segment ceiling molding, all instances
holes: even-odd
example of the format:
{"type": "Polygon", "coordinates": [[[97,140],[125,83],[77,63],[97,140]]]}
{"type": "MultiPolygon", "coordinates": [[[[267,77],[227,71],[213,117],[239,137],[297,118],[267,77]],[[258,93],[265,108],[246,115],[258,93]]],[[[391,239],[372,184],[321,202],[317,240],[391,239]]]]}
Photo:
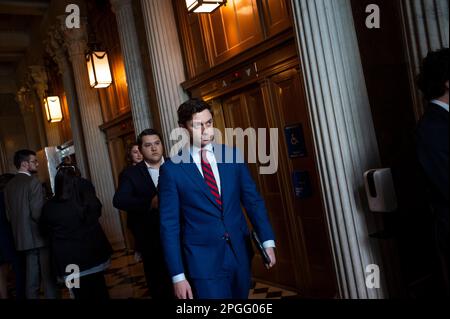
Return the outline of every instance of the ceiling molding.
{"type": "Polygon", "coordinates": [[[34,15],[39,16],[44,15],[46,11],[49,7],[49,1],[41,0],[43,1],[18,1],[4,0],[0,0],[0,14],[28,15],[34,15]]]}

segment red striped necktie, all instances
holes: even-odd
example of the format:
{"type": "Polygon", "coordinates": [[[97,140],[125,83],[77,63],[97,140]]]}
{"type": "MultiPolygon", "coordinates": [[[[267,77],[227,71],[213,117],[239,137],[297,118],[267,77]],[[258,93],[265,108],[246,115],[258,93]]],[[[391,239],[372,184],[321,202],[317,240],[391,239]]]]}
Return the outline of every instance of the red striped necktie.
{"type": "Polygon", "coordinates": [[[220,207],[222,210],[222,201],[221,197],[215,177],[210,164],[206,156],[207,152],[206,150],[201,150],[200,153],[202,170],[204,178],[205,181],[208,187],[216,202],[220,207]]]}

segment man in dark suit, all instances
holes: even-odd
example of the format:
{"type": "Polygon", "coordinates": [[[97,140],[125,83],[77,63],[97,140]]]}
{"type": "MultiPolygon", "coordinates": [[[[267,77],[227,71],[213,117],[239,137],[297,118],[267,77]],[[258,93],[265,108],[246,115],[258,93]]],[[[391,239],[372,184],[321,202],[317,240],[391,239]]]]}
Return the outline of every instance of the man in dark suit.
{"type": "Polygon", "coordinates": [[[425,98],[429,103],[425,113],[419,123],[417,131],[417,152],[419,161],[429,182],[431,199],[431,203],[435,214],[435,232],[437,243],[440,253],[443,266],[443,276],[446,283],[447,295],[449,292],[449,273],[450,236],[449,225],[450,221],[449,214],[449,69],[450,51],[448,48],[436,52],[432,52],[424,59],[422,69],[419,78],[419,86],[425,98]]]}
{"type": "Polygon", "coordinates": [[[17,251],[25,253],[26,262],[26,295],[28,299],[38,299],[40,291],[41,282],[43,283],[46,298],[53,299],[57,297],[56,278],[51,270],[47,245],[47,241],[43,238],[39,228],[39,221],[44,203],[44,191],[39,180],[33,175],[37,173],[38,163],[35,152],[28,150],[17,151],[14,157],[14,163],[19,173],[6,185],[4,197],[7,217],[11,224],[15,241],[17,251]]]}
{"type": "Polygon", "coordinates": [[[147,284],[153,298],[172,298],[173,294],[170,280],[164,262],[160,240],[158,200],[158,187],[159,169],[164,162],[163,153],[163,144],[160,134],[156,131],[151,129],[147,129],[140,134],[137,142],[144,159],[143,161],[124,170],[121,175],[118,189],[115,194],[113,202],[115,207],[128,213],[128,219],[129,227],[132,232],[142,257],[147,284]]]}
{"type": "Polygon", "coordinates": [[[248,226],[241,207],[242,203],[270,259],[269,268],[275,265],[274,236],[263,200],[259,193],[246,165],[236,149],[212,143],[214,138],[212,113],[209,105],[201,100],[193,99],[181,105],[178,111],[179,124],[189,132],[191,142],[178,155],[173,157],[161,168],[160,192],[161,237],[167,263],[174,287],[176,297],[180,299],[248,299],[251,282],[251,259],[253,254],[248,226]]]}

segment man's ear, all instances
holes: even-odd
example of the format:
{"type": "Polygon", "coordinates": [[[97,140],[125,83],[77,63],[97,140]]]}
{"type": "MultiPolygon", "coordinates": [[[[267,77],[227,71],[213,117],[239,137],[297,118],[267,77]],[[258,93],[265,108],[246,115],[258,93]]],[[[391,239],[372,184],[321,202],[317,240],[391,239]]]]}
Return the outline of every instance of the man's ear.
{"type": "Polygon", "coordinates": [[[445,84],[446,85],[446,89],[449,90],[449,80],[447,80],[445,84]]]}

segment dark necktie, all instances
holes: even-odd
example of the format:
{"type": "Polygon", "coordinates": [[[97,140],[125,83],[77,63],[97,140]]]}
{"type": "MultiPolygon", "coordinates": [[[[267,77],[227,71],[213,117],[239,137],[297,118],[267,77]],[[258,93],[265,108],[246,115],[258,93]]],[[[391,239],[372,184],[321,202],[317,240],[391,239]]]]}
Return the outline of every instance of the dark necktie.
{"type": "Polygon", "coordinates": [[[201,162],[202,170],[204,178],[205,181],[208,187],[216,202],[220,207],[222,210],[222,203],[221,196],[219,192],[218,185],[211,167],[206,155],[207,151],[206,150],[202,150],[201,152],[200,150],[201,162]]]}

